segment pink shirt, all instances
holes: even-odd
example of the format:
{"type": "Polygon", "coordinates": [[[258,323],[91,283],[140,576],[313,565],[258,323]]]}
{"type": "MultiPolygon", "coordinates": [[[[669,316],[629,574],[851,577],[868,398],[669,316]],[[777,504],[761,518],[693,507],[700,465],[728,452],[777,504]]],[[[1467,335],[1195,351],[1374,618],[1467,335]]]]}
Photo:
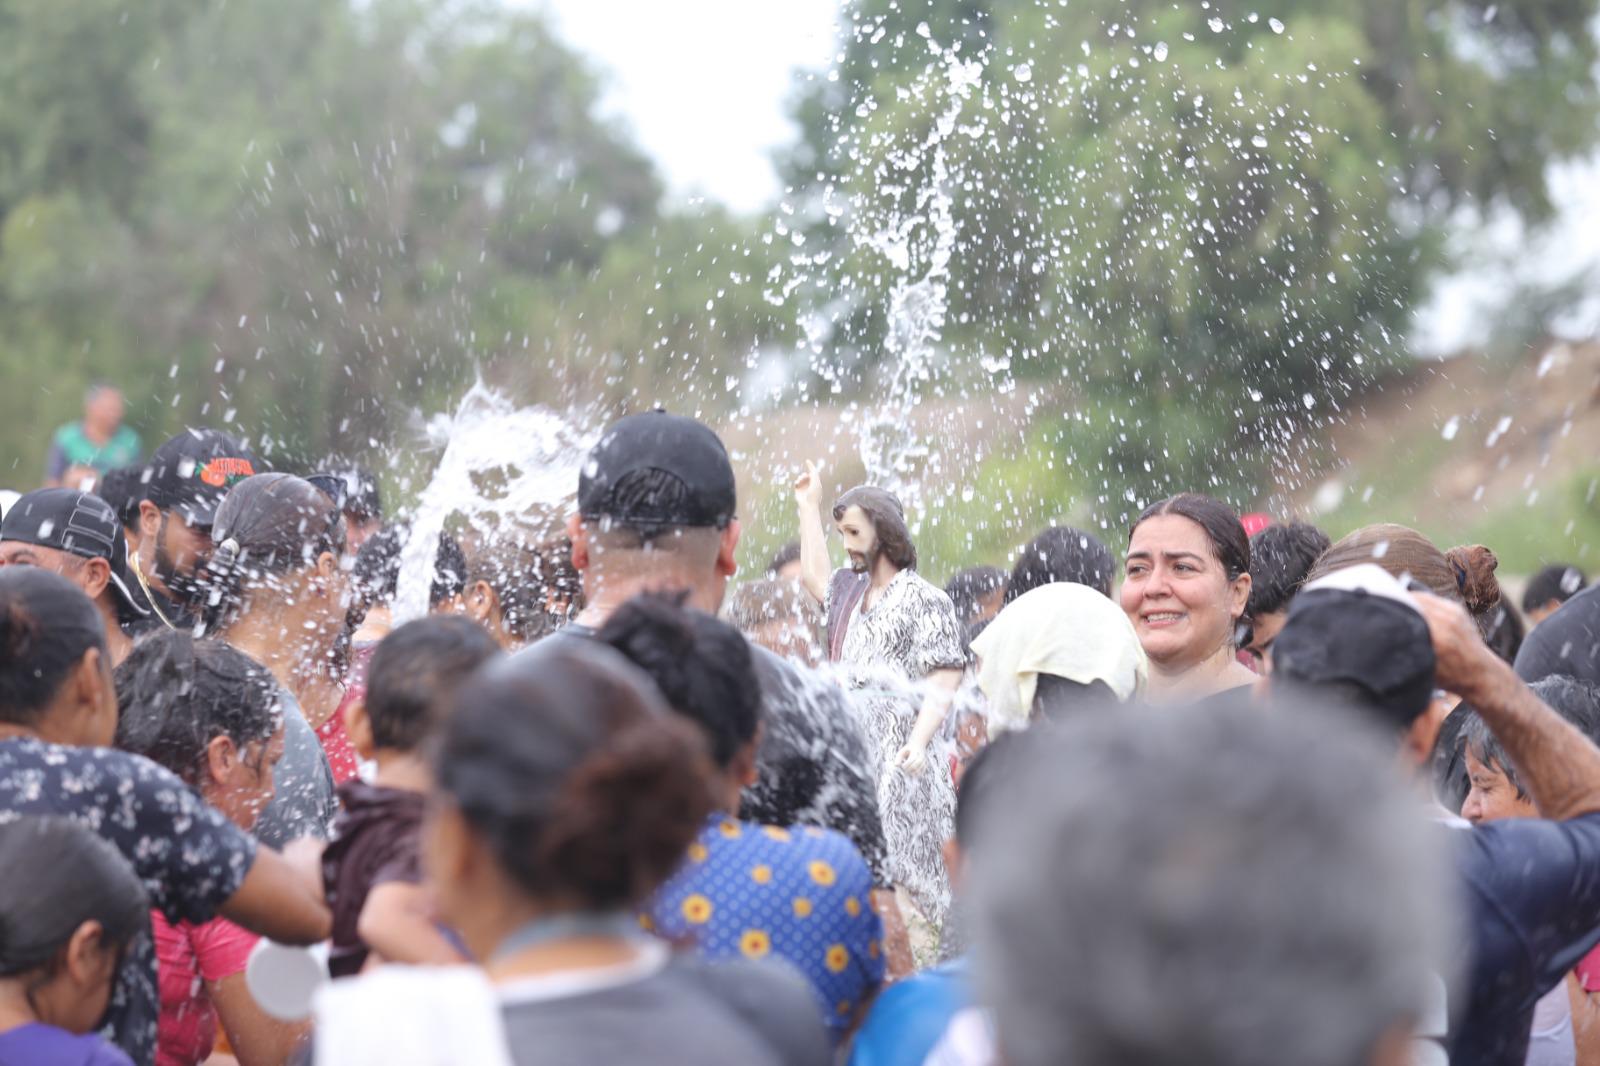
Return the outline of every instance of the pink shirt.
{"type": "Polygon", "coordinates": [[[220,917],[199,925],[186,922],[174,926],[158,911],[152,911],[152,928],[158,962],[160,1005],[156,1066],[195,1066],[210,1056],[216,1039],[217,1015],[204,982],[216,982],[244,971],[249,955],[260,937],[220,917]]]}

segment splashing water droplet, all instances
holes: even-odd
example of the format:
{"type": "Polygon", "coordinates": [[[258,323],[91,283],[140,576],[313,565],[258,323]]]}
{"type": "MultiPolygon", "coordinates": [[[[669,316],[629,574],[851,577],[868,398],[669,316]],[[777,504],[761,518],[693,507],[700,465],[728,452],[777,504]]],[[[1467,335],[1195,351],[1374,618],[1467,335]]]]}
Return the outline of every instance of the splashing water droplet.
{"type": "Polygon", "coordinates": [[[1163,41],[1155,44],[1152,54],[1153,58],[1158,62],[1164,62],[1168,57],[1169,51],[1167,43],[1163,41]]]}
{"type": "Polygon", "coordinates": [[[1460,428],[1460,420],[1459,416],[1452,416],[1444,425],[1441,432],[1442,438],[1447,441],[1454,440],[1458,433],[1460,428]]]}
{"type": "Polygon", "coordinates": [[[1285,28],[1284,23],[1274,17],[1268,19],[1268,24],[1271,30],[1276,34],[1282,34],[1285,28]]]}

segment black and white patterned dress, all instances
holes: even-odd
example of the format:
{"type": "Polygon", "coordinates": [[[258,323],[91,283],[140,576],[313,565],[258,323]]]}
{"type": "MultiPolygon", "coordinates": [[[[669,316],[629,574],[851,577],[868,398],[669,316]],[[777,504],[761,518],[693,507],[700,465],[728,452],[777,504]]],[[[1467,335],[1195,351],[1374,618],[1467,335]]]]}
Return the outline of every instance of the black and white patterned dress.
{"type": "MultiPolygon", "coordinates": [[[[257,844],[175,775],[147,759],[114,749],[65,747],[30,738],[0,740],[0,823],[38,814],[70,817],[117,847],[147,889],[153,907],[175,922],[205,923],[239,889],[255,859],[257,844]]],[[[159,1010],[156,957],[148,928],[134,939],[116,975],[103,1033],[141,1066],[154,1062],[159,1010]]],[[[7,870],[1,876],[26,878],[27,871],[7,870]]]]}
{"type": "Polygon", "coordinates": [[[955,796],[949,765],[952,732],[949,719],[930,744],[922,772],[913,775],[888,764],[909,739],[922,704],[923,683],[934,670],[964,668],[966,659],[961,630],[949,597],[911,569],[899,572],[870,609],[864,611],[865,596],[851,611],[839,658],[876,763],[880,812],[889,851],[889,876],[906,889],[929,922],[942,925],[951,898],[940,847],[953,831],[955,796]]]}

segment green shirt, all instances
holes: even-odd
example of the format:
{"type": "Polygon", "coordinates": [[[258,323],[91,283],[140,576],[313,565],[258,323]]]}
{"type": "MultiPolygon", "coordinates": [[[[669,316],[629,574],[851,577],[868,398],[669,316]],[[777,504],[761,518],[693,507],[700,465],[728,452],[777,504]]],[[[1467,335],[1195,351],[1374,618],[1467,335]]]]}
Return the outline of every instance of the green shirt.
{"type": "Polygon", "coordinates": [[[53,438],[47,461],[46,478],[50,481],[59,481],[72,466],[89,466],[102,473],[137,463],[141,454],[141,443],[138,434],[126,425],[121,426],[103,446],[97,446],[88,439],[80,421],[59,428],[53,438]]]}

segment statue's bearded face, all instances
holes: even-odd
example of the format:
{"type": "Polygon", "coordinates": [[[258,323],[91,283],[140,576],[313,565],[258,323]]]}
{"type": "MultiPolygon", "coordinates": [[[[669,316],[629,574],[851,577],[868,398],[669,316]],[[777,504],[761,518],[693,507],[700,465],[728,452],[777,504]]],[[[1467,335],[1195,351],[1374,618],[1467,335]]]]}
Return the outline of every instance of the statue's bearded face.
{"type": "Polygon", "coordinates": [[[882,549],[873,524],[859,507],[851,506],[835,523],[850,561],[851,569],[858,573],[869,573],[882,553],[882,549]]]}

